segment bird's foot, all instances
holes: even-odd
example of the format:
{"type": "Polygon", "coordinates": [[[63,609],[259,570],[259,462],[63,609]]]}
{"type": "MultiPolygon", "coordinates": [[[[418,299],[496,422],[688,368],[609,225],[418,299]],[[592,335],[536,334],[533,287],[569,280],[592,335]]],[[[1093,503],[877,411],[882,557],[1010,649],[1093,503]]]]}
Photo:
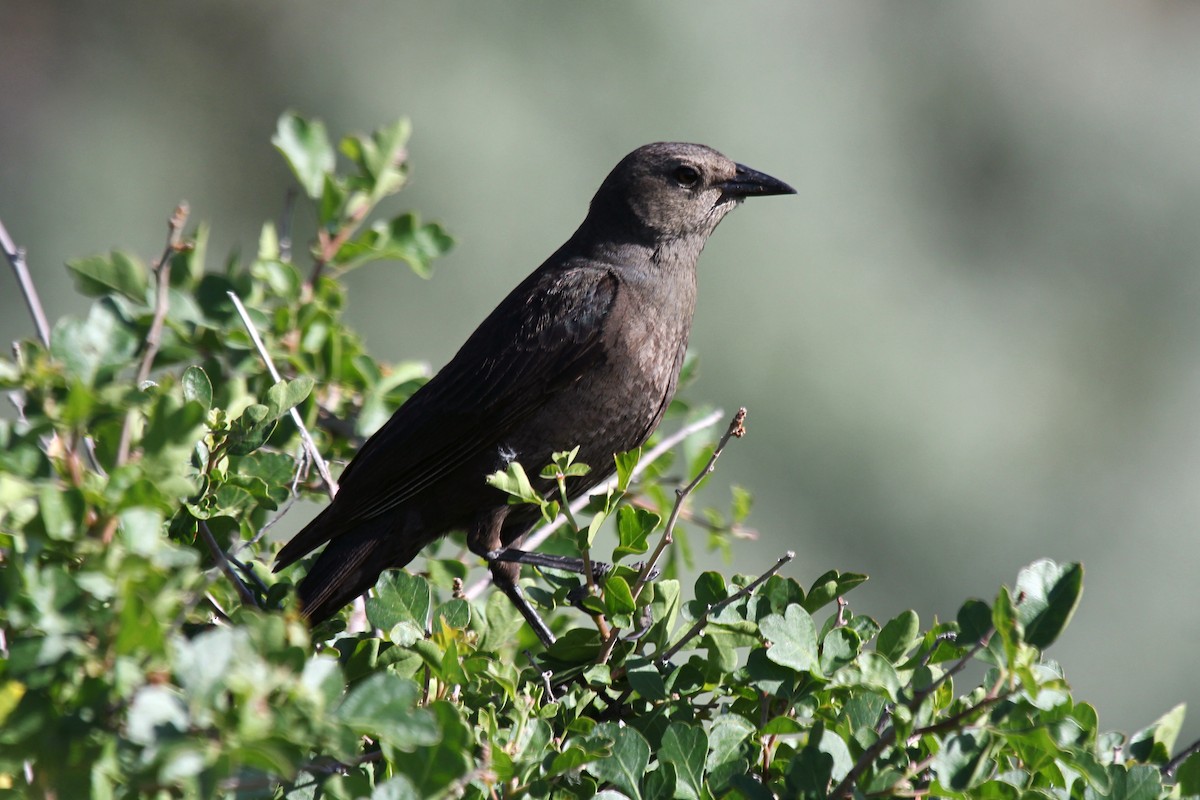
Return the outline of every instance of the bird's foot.
{"type": "MultiPolygon", "coordinates": [[[[539,553],[510,547],[488,552],[484,557],[488,562],[497,561],[511,562],[583,575],[587,570],[587,563],[582,558],[539,553]]],[[[593,580],[603,582],[614,569],[614,565],[591,559],[590,564],[593,580]]],[[[659,576],[660,570],[656,565],[646,577],[647,580],[654,580],[659,576]]],[[[630,566],[632,570],[639,572],[645,567],[643,561],[630,566]]]]}

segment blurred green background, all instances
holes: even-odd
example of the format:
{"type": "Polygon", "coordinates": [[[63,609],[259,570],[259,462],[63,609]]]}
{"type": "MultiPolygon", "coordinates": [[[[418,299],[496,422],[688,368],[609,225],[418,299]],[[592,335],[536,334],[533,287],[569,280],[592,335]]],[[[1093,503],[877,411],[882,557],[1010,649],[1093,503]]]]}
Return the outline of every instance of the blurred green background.
{"type": "MultiPolygon", "coordinates": [[[[372,267],[351,276],[351,317],[379,358],[445,361],[496,302],[572,232],[600,180],[625,152],[654,139],[698,140],[797,186],[800,196],[749,202],[722,225],[701,261],[701,297],[692,344],[702,363],[690,400],[750,409],[749,436],[729,450],[717,480],[753,488],[761,540],[738,550],[736,568],[758,573],[789,547],[800,553],[791,573],[806,583],[828,568],[868,572],[872,581],[851,596],[855,609],[883,620],[906,608],[950,618],[968,595],[993,593],[1039,556],[1085,562],[1087,591],[1075,622],[1054,650],[1080,698],[1098,705],[1104,727],[1140,728],[1178,701],[1192,701],[1186,739],[1200,735],[1200,581],[1200,418],[1200,5],[1189,3],[578,3],[66,2],[9,0],[0,9],[0,216],[28,255],[51,318],[82,310],[62,262],[119,245],[152,257],[162,248],[168,214],[181,198],[214,227],[210,267],[234,247],[253,253],[261,220],[279,216],[290,177],[268,141],[279,113],[289,107],[325,118],[335,136],[411,115],[413,181],[402,202],[445,224],[459,242],[428,284],[402,268],[372,267]]],[[[0,342],[30,335],[31,327],[9,274],[0,283],[0,342]]]]}

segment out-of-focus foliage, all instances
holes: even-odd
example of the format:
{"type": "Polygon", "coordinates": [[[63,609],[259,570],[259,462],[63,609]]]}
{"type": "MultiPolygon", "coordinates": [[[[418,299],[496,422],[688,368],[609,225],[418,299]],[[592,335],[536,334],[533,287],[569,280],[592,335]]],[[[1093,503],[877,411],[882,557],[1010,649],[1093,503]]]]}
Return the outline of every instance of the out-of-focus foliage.
{"type": "MultiPolygon", "coordinates": [[[[322,124],[288,113],[275,137],[318,221],[317,241],[304,259],[292,257],[288,231],[264,225],[256,258],[206,269],[204,226],[185,231],[178,213],[165,256],[152,265],[121,251],[70,263],[80,291],[95,299],[85,319],[60,319],[48,347],[26,341],[0,365],[0,383],[21,411],[0,426],[0,792],[41,797],[276,797],[303,798],[560,797],[655,798],[875,796],[1145,798],[1200,794],[1200,755],[1172,760],[1182,707],[1130,737],[1101,731],[1093,707],[1072,697],[1061,668],[1042,654],[1065,628],[1083,591],[1080,566],[1037,561],[988,602],[968,600],[954,621],[923,625],[912,611],[881,624],[852,610],[843,597],[866,577],[830,571],[806,588],[783,571],[790,559],[765,556],[758,577],[707,572],[685,586],[687,525],[726,547],[750,509],[749,494],[735,488],[731,510],[690,515],[670,489],[707,468],[710,452],[692,442],[680,458],[641,463],[642,453],[618,455],[618,483],[570,516],[546,550],[609,555],[614,568],[597,581],[547,576],[529,589],[560,638],[544,652],[502,595],[472,601],[462,588],[476,564],[434,547],[421,572],[388,572],[366,604],[366,630],[351,630],[345,614],[310,632],[293,608],[290,578],[269,573],[274,543],[264,534],[295,499],[324,492],[300,442],[295,412],[328,458],[344,460],[426,377],[416,364],[379,365],[343,323],[342,273],[371,261],[403,261],[422,276],[452,242],[440,227],[406,214],[372,223],[370,215],[406,182],[406,122],[341,140],[344,172],[322,124]],[[239,297],[284,379],[270,377],[229,295],[239,297]],[[617,545],[609,552],[597,534],[611,518],[617,545]],[[658,577],[639,558],[664,567],[658,577]]],[[[556,517],[570,481],[587,469],[565,451],[550,465],[525,465],[554,482],[558,496],[540,496],[520,465],[491,478],[496,486],[556,517]]]]}

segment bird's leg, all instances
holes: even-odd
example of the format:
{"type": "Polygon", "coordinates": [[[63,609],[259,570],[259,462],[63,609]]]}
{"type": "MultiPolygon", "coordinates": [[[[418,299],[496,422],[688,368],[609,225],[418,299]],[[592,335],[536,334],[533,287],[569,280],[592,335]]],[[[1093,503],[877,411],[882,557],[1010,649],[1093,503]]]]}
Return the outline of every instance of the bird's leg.
{"type": "Polygon", "coordinates": [[[547,647],[554,643],[555,638],[542,618],[530,604],[518,583],[521,567],[520,563],[497,558],[495,554],[503,551],[501,544],[501,531],[510,506],[502,505],[490,509],[475,518],[467,532],[467,543],[470,550],[487,561],[495,585],[502,590],[525,619],[541,641],[547,647]]]}
{"type": "Polygon", "coordinates": [[[489,560],[489,568],[493,577],[493,583],[503,591],[527,622],[544,645],[548,647],[557,640],[539,614],[529,603],[517,581],[521,567],[517,563],[489,560]]]}
{"type": "MultiPolygon", "coordinates": [[[[534,551],[525,551],[511,546],[489,553],[487,557],[492,560],[521,564],[579,574],[584,574],[587,566],[582,558],[539,553],[534,551]]],[[[602,580],[612,570],[612,566],[606,563],[592,560],[590,563],[594,580],[602,580]]]]}

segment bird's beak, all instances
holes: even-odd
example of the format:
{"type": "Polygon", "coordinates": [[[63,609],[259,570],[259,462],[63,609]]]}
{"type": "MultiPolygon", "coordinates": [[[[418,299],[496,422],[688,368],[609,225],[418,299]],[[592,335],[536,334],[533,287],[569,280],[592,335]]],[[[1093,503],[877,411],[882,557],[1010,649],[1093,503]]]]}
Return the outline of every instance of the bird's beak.
{"type": "Polygon", "coordinates": [[[740,199],[752,196],[763,196],[789,194],[795,194],[796,190],[787,184],[773,177],[740,164],[736,164],[736,171],[733,178],[717,184],[725,197],[740,199]]]}

